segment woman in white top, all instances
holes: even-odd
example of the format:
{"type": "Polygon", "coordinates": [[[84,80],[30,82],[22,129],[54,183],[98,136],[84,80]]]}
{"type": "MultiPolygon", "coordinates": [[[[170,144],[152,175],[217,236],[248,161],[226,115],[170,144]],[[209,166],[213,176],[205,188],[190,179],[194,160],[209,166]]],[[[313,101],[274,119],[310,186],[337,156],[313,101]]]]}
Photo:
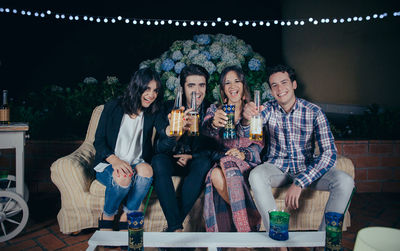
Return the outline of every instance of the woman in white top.
{"type": "Polygon", "coordinates": [[[150,164],[153,151],[151,139],[154,126],[161,133],[165,133],[157,118],[162,98],[162,86],[158,74],[150,68],[145,68],[137,71],[132,78],[123,96],[105,104],[96,132],[94,145],[96,150],[95,160],[94,164],[96,173],[96,179],[106,186],[105,195],[105,202],[102,216],[99,220],[99,229],[108,230],[113,229],[113,220],[122,201],[123,203],[123,213],[120,219],[119,230],[127,229],[127,213],[138,210],[140,205],[152,183],[153,170],[150,164]]]}

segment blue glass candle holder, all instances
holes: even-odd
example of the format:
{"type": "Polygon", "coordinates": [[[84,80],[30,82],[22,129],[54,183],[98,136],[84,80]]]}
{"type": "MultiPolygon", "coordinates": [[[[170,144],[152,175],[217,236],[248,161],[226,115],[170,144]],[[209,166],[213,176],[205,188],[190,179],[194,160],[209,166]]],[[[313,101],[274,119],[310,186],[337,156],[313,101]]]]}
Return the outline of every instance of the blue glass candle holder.
{"type": "Polygon", "coordinates": [[[144,251],[143,244],[144,221],[144,216],[143,212],[139,211],[133,211],[135,212],[128,213],[127,217],[128,219],[128,250],[133,251],[144,251]]]}
{"type": "Polygon", "coordinates": [[[270,211],[269,210],[270,227],[269,231],[269,235],[272,239],[281,241],[288,240],[289,236],[289,231],[288,233],[290,215],[288,212],[274,210],[270,211]]]}
{"type": "Polygon", "coordinates": [[[326,214],[325,212],[326,234],[326,241],[325,250],[328,251],[339,251],[343,250],[341,241],[342,239],[342,228],[343,224],[344,214],[340,213],[332,212],[327,212],[326,214]]]}
{"type": "Polygon", "coordinates": [[[222,106],[223,111],[227,114],[228,120],[226,125],[225,126],[223,134],[223,138],[226,139],[235,139],[236,137],[236,132],[234,119],[235,113],[235,105],[230,105],[226,104],[222,106]]]}

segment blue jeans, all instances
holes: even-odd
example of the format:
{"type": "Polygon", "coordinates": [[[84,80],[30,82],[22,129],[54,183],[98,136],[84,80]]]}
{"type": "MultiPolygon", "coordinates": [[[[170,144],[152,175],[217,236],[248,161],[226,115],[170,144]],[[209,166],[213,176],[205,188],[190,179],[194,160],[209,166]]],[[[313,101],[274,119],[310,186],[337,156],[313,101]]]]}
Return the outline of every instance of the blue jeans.
{"type": "MultiPolygon", "coordinates": [[[[125,204],[123,208],[124,212],[129,213],[139,209],[141,203],[145,197],[151,185],[152,181],[152,177],[145,177],[139,176],[135,171],[130,184],[126,187],[121,186],[115,182],[112,175],[114,170],[111,164],[105,168],[103,172],[96,172],[96,179],[101,183],[106,186],[105,195],[105,201],[104,205],[103,214],[110,217],[116,215],[120,204],[126,198],[125,204]]],[[[132,169],[134,170],[136,165],[132,165],[132,169]]]]}

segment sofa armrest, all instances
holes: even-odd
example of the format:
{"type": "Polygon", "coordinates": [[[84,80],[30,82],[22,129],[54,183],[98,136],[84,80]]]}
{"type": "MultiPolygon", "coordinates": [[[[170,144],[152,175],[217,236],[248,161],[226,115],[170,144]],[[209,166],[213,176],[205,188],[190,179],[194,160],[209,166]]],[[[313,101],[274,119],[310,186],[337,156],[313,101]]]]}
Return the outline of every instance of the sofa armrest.
{"type": "Polygon", "coordinates": [[[90,185],[94,178],[94,171],[91,166],[94,159],[95,149],[93,145],[85,141],[79,148],[72,153],[55,161],[51,166],[51,179],[56,186],[57,186],[61,193],[68,190],[69,194],[73,191],[82,192],[88,192],[90,185]]]}
{"type": "Polygon", "coordinates": [[[348,158],[341,155],[338,155],[337,157],[336,168],[339,170],[341,170],[347,173],[354,179],[355,177],[355,169],[352,161],[348,158]]]}

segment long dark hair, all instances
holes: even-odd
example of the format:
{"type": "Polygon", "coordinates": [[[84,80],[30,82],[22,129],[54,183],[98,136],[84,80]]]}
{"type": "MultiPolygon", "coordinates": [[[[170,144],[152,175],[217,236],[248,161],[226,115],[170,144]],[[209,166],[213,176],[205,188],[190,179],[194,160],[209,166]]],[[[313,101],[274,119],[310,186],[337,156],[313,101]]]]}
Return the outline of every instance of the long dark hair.
{"type": "Polygon", "coordinates": [[[138,115],[139,111],[141,110],[147,113],[147,112],[154,113],[160,109],[163,98],[163,94],[162,85],[158,73],[154,70],[150,68],[142,68],[135,72],[132,78],[123,95],[122,102],[122,106],[125,113],[130,114],[134,114],[138,115]],[[141,97],[148,87],[149,83],[153,80],[157,83],[157,87],[158,93],[156,100],[147,108],[143,108],[141,102],[141,97]]]}
{"type": "Polygon", "coordinates": [[[220,90],[220,94],[222,98],[223,102],[227,97],[224,91],[225,82],[225,78],[228,72],[233,71],[236,73],[240,81],[242,82],[243,86],[243,95],[245,99],[241,101],[245,104],[251,100],[250,90],[246,81],[244,72],[243,71],[239,66],[233,65],[234,66],[229,66],[223,69],[220,75],[220,84],[219,82],[220,90]]]}

